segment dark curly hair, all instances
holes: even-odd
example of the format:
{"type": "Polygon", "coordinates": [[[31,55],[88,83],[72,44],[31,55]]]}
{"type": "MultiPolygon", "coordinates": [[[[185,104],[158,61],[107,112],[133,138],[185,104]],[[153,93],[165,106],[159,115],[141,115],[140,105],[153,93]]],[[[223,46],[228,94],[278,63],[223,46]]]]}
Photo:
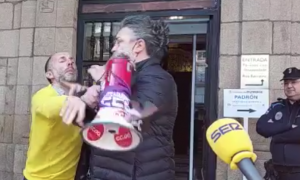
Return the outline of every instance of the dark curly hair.
{"type": "Polygon", "coordinates": [[[120,29],[121,28],[127,27],[133,31],[137,39],[143,39],[145,42],[146,46],[146,50],[149,56],[153,56],[155,54],[161,49],[167,46],[169,42],[169,28],[167,24],[164,21],[160,20],[153,20],[148,16],[142,15],[139,15],[135,16],[131,16],[125,17],[121,23],[120,29]]]}

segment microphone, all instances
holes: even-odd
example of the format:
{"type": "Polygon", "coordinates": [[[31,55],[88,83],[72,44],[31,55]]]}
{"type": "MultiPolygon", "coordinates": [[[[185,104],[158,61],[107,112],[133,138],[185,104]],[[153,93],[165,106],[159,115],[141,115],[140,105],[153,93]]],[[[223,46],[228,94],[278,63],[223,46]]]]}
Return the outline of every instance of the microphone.
{"type": "Polygon", "coordinates": [[[206,136],[208,142],[210,146],[217,156],[223,161],[230,166],[232,170],[240,169],[243,175],[249,180],[261,180],[263,179],[255,167],[254,164],[257,158],[256,154],[253,151],[253,146],[250,138],[247,132],[245,131],[240,123],[233,119],[227,118],[223,118],[225,119],[220,119],[216,121],[207,129],[206,136]]]}

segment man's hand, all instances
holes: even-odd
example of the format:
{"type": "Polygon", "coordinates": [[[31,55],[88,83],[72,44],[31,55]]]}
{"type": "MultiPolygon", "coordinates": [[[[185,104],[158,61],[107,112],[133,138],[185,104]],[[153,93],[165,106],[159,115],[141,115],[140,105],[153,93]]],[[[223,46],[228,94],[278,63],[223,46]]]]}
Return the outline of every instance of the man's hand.
{"type": "Polygon", "coordinates": [[[131,104],[132,108],[125,111],[127,112],[125,118],[125,119],[140,131],[145,130],[147,130],[150,126],[149,121],[142,120],[152,115],[158,111],[158,108],[152,103],[148,102],[144,103],[143,107],[142,108],[140,103],[135,101],[131,101],[131,104]]]}
{"type": "Polygon", "coordinates": [[[72,83],[64,81],[62,81],[61,84],[62,85],[66,88],[70,90],[69,91],[68,95],[70,96],[74,96],[76,94],[87,90],[87,87],[85,86],[83,86],[77,83],[72,83]]]}
{"type": "Polygon", "coordinates": [[[102,77],[103,79],[105,71],[105,66],[93,65],[88,69],[88,73],[90,74],[94,81],[98,81],[101,80],[102,77]]]}
{"type": "Polygon", "coordinates": [[[81,96],[81,98],[89,107],[94,108],[98,105],[98,103],[100,92],[101,87],[98,85],[94,85],[90,87],[89,87],[83,96],[81,96]]]}
{"type": "Polygon", "coordinates": [[[134,101],[131,101],[132,108],[127,110],[126,109],[127,115],[125,118],[128,122],[136,121],[142,119],[146,118],[152,115],[158,111],[158,109],[153,103],[149,102],[148,101],[144,103],[143,108],[141,106],[138,102],[134,101]]]}
{"type": "Polygon", "coordinates": [[[63,122],[69,125],[70,123],[71,125],[74,120],[79,126],[84,126],[83,121],[85,117],[86,104],[78,97],[72,96],[68,96],[66,101],[61,110],[60,115],[62,118],[63,122]]]}

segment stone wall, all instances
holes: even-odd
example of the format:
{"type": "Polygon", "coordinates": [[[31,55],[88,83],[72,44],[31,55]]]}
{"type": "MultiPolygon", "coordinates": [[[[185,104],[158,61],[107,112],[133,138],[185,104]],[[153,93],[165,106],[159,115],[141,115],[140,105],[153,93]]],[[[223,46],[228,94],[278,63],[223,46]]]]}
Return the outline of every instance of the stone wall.
{"type": "MultiPolygon", "coordinates": [[[[219,116],[222,117],[222,101],[223,97],[222,93],[223,89],[230,88],[239,88],[240,84],[240,55],[270,54],[270,101],[275,101],[277,97],[283,97],[282,85],[279,81],[285,68],[293,66],[300,68],[300,0],[222,0],[221,9],[221,28],[220,51],[220,68],[219,75],[220,81],[219,85],[220,89],[219,94],[219,116]],[[226,77],[232,77],[230,79],[226,77]]],[[[254,147],[258,156],[257,166],[262,174],[264,174],[263,166],[263,162],[270,158],[269,149],[269,141],[259,136],[255,130],[256,119],[250,119],[249,129],[249,133],[254,144],[254,147]]],[[[239,171],[230,171],[227,166],[218,161],[217,176],[217,180],[241,180],[242,177],[239,171]]]]}
{"type": "MultiPolygon", "coordinates": [[[[46,59],[55,52],[68,51],[75,55],[76,37],[77,0],[0,0],[0,118],[0,180],[20,180],[26,156],[30,120],[30,102],[31,94],[47,84],[43,70],[46,59]]],[[[222,90],[228,88],[239,88],[240,58],[241,54],[270,54],[270,100],[274,101],[277,97],[282,96],[282,87],[279,81],[285,68],[292,66],[300,67],[300,0],[222,0],[220,53],[219,116],[222,117],[222,90]],[[231,80],[225,77],[232,77],[231,80]]],[[[258,136],[255,131],[256,119],[250,119],[249,132],[253,141],[258,157],[257,166],[263,174],[263,162],[269,158],[268,147],[269,141],[258,136]]],[[[217,180],[241,180],[243,176],[237,171],[230,171],[228,167],[218,160],[217,173],[217,180]]]]}
{"type": "Polygon", "coordinates": [[[45,62],[50,55],[56,52],[63,51],[72,52],[75,56],[76,40],[76,30],[77,8],[78,1],[74,0],[0,0],[0,92],[0,180],[21,180],[22,172],[24,165],[27,151],[28,137],[30,122],[30,104],[31,94],[47,84],[43,71],[45,62]]]}

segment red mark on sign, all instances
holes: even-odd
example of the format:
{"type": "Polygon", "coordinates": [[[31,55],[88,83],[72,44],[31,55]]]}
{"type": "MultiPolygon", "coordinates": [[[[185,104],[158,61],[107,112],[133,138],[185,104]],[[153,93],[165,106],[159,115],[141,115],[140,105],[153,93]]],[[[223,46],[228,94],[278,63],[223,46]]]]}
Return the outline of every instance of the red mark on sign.
{"type": "Polygon", "coordinates": [[[92,141],[96,141],[100,139],[102,136],[104,132],[104,126],[102,125],[97,125],[89,127],[89,128],[87,132],[87,136],[88,140],[92,141]]]}
{"type": "Polygon", "coordinates": [[[122,127],[120,127],[117,135],[116,133],[114,136],[115,141],[119,146],[124,147],[129,147],[132,143],[133,139],[132,141],[132,135],[130,129],[122,127]]]}

